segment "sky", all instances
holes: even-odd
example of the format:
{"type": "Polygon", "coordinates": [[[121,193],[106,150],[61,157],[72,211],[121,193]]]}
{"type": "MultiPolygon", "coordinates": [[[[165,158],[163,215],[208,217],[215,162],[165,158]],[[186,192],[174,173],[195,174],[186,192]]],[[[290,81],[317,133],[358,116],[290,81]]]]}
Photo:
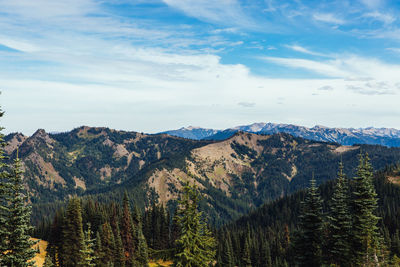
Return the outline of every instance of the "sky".
{"type": "Polygon", "coordinates": [[[63,0],[0,0],[0,104],[5,113],[0,124],[5,127],[4,133],[19,132],[29,135],[41,127],[49,132],[66,131],[84,125],[152,133],[191,125],[220,129],[257,122],[289,123],[306,126],[322,125],[330,127],[377,127],[400,128],[400,2],[384,0],[319,1],[246,0],[63,0]]]}

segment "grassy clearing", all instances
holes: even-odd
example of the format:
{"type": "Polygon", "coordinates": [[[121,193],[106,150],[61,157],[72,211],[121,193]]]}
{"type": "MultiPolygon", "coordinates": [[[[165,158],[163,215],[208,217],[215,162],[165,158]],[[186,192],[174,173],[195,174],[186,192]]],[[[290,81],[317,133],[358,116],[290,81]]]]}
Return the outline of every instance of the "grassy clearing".
{"type": "Polygon", "coordinates": [[[46,241],[33,238],[32,239],[39,242],[32,247],[35,249],[39,248],[39,253],[37,253],[33,260],[35,261],[35,263],[38,267],[42,267],[43,266],[46,255],[46,250],[48,243],[47,241],[46,241]]]}
{"type": "Polygon", "coordinates": [[[151,267],[164,266],[162,267],[172,266],[173,262],[171,261],[164,261],[160,260],[156,262],[154,262],[150,261],[149,264],[150,267],[151,267]]]}

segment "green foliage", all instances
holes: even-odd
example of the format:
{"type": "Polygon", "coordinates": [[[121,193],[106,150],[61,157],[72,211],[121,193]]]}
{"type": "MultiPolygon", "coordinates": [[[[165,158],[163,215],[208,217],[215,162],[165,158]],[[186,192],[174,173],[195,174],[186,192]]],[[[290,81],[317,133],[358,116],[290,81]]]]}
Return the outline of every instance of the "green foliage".
{"type": "Polygon", "coordinates": [[[357,174],[354,180],[354,190],[352,196],[352,200],[353,208],[352,212],[353,222],[352,241],[353,263],[357,266],[374,266],[378,264],[379,248],[379,240],[380,238],[377,225],[379,218],[374,214],[377,208],[377,195],[373,183],[373,171],[367,154],[364,156],[360,154],[360,162],[357,170],[357,174]]]}
{"type": "Polygon", "coordinates": [[[343,164],[340,162],[338,177],[335,182],[333,195],[330,204],[330,212],[327,218],[328,225],[325,250],[327,251],[327,263],[333,263],[339,266],[350,266],[351,262],[351,242],[352,218],[349,206],[350,205],[349,198],[350,192],[348,186],[348,182],[343,172],[343,164]]]}
{"type": "MultiPolygon", "coordinates": [[[[225,226],[218,230],[218,249],[216,258],[222,261],[225,250],[224,242],[228,239],[232,240],[233,257],[236,264],[241,261],[248,233],[250,232],[250,239],[249,246],[252,264],[254,266],[296,266],[296,261],[294,263],[296,242],[290,240],[296,240],[296,233],[299,226],[299,217],[302,213],[301,204],[309,193],[303,190],[296,193],[265,204],[261,207],[236,221],[225,226]],[[268,243],[271,261],[265,260],[268,253],[264,252],[266,246],[262,243],[268,243]]],[[[380,266],[394,266],[393,261],[399,254],[400,243],[398,233],[400,226],[399,216],[400,212],[400,186],[388,182],[387,177],[396,177],[400,175],[399,165],[394,165],[376,173],[372,183],[378,195],[378,207],[373,214],[383,219],[377,225],[383,236],[384,240],[378,237],[378,248],[376,252],[380,266]],[[386,243],[388,251],[384,248],[386,243]]],[[[334,239],[340,244],[338,235],[344,234],[337,229],[339,228],[331,227],[331,223],[337,226],[341,225],[341,229],[347,229],[346,208],[350,214],[352,223],[354,214],[350,200],[350,207],[339,205],[343,200],[339,191],[346,192],[347,183],[349,189],[346,198],[352,198],[352,193],[356,187],[355,180],[345,180],[344,186],[340,186],[339,178],[323,184],[318,188],[322,199],[322,209],[327,212],[321,216],[324,220],[321,247],[325,246],[322,254],[327,266],[336,264],[340,261],[341,266],[349,266],[343,255],[338,259],[333,259],[332,254],[335,250],[334,248],[327,249],[334,239]],[[342,214],[344,221],[342,225],[336,220],[331,219],[337,216],[333,214],[342,214]]],[[[350,252],[350,267],[355,265],[350,252]]],[[[352,243],[349,251],[353,251],[352,243]]],[[[336,246],[336,250],[343,248],[336,246]]],[[[217,266],[223,266],[217,262],[217,266]]],[[[345,239],[340,242],[346,243],[345,239]]]]}
{"type": "MultiPolygon", "coordinates": [[[[8,200],[9,198],[11,184],[9,182],[8,177],[9,179],[9,174],[7,170],[7,165],[5,162],[6,157],[4,152],[4,148],[6,144],[4,141],[4,135],[0,132],[0,255],[4,255],[8,248],[7,242],[8,238],[8,232],[7,225],[9,210],[8,200]]],[[[3,265],[2,262],[3,258],[0,256],[0,266],[3,265]]],[[[3,113],[0,109],[0,117],[3,117],[3,113]]],[[[0,126],[0,131],[4,129],[0,126]]]]}
{"type": "Polygon", "coordinates": [[[321,266],[322,260],[322,239],[323,229],[322,206],[321,199],[316,186],[314,178],[311,181],[311,186],[308,190],[305,200],[302,204],[302,211],[299,219],[299,231],[295,243],[297,262],[299,266],[310,267],[316,267],[321,266]]]}
{"type": "Polygon", "coordinates": [[[202,220],[202,212],[198,211],[198,205],[200,196],[196,186],[190,186],[188,182],[183,188],[183,193],[182,198],[179,202],[180,204],[180,208],[177,213],[177,222],[180,227],[181,231],[179,238],[175,241],[177,246],[175,255],[174,266],[199,267],[208,266],[213,260],[215,256],[215,241],[206,225],[202,220]]]}
{"type": "Polygon", "coordinates": [[[80,199],[76,198],[72,198],[69,202],[67,208],[64,221],[63,231],[62,250],[60,254],[62,261],[62,266],[72,267],[76,266],[84,260],[82,251],[85,249],[84,244],[84,236],[82,222],[81,203],[80,199]]]}
{"type": "Polygon", "coordinates": [[[87,267],[96,266],[95,264],[96,258],[94,250],[94,245],[95,239],[92,238],[93,234],[90,223],[87,224],[87,229],[84,234],[84,244],[83,248],[80,252],[82,253],[82,259],[80,263],[79,262],[79,266],[83,267],[87,267]]]}
{"type": "Polygon", "coordinates": [[[7,209],[8,215],[5,222],[5,230],[6,232],[5,237],[6,251],[1,260],[1,264],[7,266],[33,266],[34,262],[30,261],[35,255],[36,251],[32,247],[36,242],[30,240],[30,232],[34,229],[30,224],[30,207],[25,204],[27,197],[23,194],[24,188],[22,177],[21,164],[17,156],[14,162],[14,165],[8,178],[9,184],[9,191],[3,195],[5,198],[5,205],[7,205],[7,209]]]}
{"type": "Polygon", "coordinates": [[[55,266],[50,255],[51,254],[46,254],[45,260],[43,266],[44,267],[53,267],[55,266]]]}

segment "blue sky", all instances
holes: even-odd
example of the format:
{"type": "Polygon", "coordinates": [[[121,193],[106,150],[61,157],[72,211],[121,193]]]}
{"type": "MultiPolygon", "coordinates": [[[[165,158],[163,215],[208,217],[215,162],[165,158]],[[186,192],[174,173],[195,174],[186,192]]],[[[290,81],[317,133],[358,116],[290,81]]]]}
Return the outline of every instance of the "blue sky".
{"type": "Polygon", "coordinates": [[[39,127],[51,131],[66,131],[82,125],[111,127],[117,129],[153,132],[193,125],[214,128],[224,128],[256,122],[290,123],[311,126],[318,124],[333,127],[400,127],[400,5],[398,1],[373,0],[334,1],[222,0],[113,0],[107,1],[85,0],[0,0],[0,103],[6,114],[2,121],[6,133],[18,131],[29,135],[39,127]]]}

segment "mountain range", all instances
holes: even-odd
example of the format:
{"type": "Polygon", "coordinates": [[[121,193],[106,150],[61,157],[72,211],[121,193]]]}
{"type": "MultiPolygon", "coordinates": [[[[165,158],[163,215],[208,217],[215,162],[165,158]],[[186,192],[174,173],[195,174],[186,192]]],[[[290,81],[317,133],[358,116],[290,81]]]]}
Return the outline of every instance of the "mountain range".
{"type": "Polygon", "coordinates": [[[311,128],[289,124],[261,123],[254,123],[249,125],[239,126],[223,130],[207,129],[199,127],[185,127],[175,130],[171,130],[163,132],[170,135],[197,140],[220,140],[227,139],[235,133],[239,131],[261,134],[288,133],[294,136],[317,141],[334,142],[344,145],[365,144],[376,144],[391,147],[400,147],[400,130],[392,128],[376,128],[372,127],[364,128],[331,128],[317,125],[311,128]]]}
{"type": "Polygon", "coordinates": [[[374,145],[362,145],[346,146],[338,144],[310,140],[283,133],[264,135],[238,131],[226,140],[193,140],[162,134],[151,135],[134,132],[119,131],[106,128],[82,126],[69,132],[52,134],[39,129],[30,137],[17,133],[7,135],[5,139],[8,144],[5,149],[11,159],[15,157],[18,149],[31,202],[39,204],[58,200],[62,201],[74,195],[95,197],[102,200],[109,199],[120,200],[125,191],[129,192],[131,198],[140,206],[146,206],[154,200],[171,207],[175,205],[181,188],[185,181],[191,181],[197,185],[204,197],[201,203],[202,207],[216,223],[229,221],[270,200],[276,199],[308,186],[313,174],[318,184],[336,177],[339,160],[345,162],[345,172],[352,176],[358,163],[358,155],[361,151],[368,152],[375,169],[381,169],[387,165],[399,162],[400,156],[400,149],[374,145]]]}

